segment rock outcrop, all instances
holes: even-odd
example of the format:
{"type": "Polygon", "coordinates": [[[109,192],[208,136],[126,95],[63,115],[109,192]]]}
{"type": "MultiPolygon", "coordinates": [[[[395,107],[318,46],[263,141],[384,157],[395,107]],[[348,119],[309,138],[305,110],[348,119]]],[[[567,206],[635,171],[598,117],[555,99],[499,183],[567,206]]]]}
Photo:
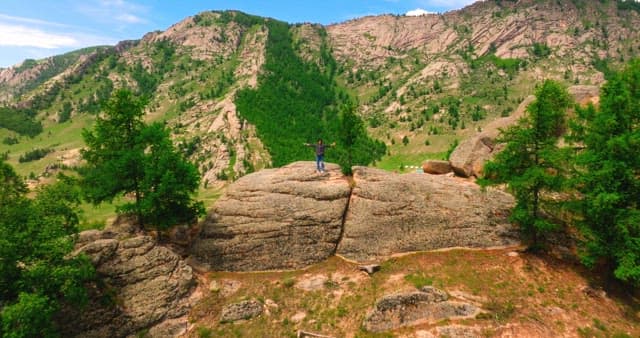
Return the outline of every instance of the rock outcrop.
{"type": "Polygon", "coordinates": [[[343,216],[347,207],[351,189],[348,180],[342,175],[338,166],[333,164],[328,164],[326,174],[316,174],[314,162],[297,162],[281,168],[263,170],[243,177],[230,186],[224,196],[219,199],[201,226],[200,236],[194,244],[192,252],[197,260],[216,270],[244,271],[300,268],[324,260],[334,253],[342,231],[343,216]]]}
{"type": "Polygon", "coordinates": [[[248,300],[237,303],[231,304],[224,307],[221,312],[220,319],[221,322],[234,322],[234,321],[250,319],[258,316],[263,313],[264,309],[264,305],[256,300],[248,300]]]}
{"type": "Polygon", "coordinates": [[[450,155],[450,162],[453,169],[456,174],[463,177],[481,176],[484,163],[491,159],[498,152],[503,148],[495,142],[496,138],[500,135],[500,130],[513,125],[523,116],[528,105],[535,100],[535,96],[528,96],[510,116],[501,118],[493,121],[485,126],[483,131],[472,137],[462,141],[450,155]]]}
{"type": "Polygon", "coordinates": [[[454,177],[413,174],[398,175],[381,170],[363,167],[354,167],[354,177],[355,184],[345,221],[343,238],[339,245],[337,253],[349,259],[360,261],[376,260],[397,253],[456,247],[466,247],[483,248],[518,244],[517,232],[507,219],[514,201],[512,196],[498,190],[490,189],[483,191],[475,183],[454,177]]]}
{"type": "Polygon", "coordinates": [[[132,234],[123,235],[110,230],[100,231],[93,230],[81,234],[77,252],[85,254],[90,258],[96,269],[100,281],[94,290],[89,304],[83,309],[67,309],[62,321],[67,322],[63,327],[64,336],[91,337],[122,337],[135,334],[142,330],[148,330],[152,337],[176,336],[185,332],[188,324],[186,316],[198,296],[194,291],[195,281],[191,268],[177,255],[167,248],[157,245],[155,240],[148,236],[132,234]]]}
{"type": "MultiPolygon", "coordinates": [[[[504,147],[500,144],[496,143],[496,139],[500,135],[501,129],[505,129],[516,124],[519,119],[523,117],[528,105],[535,101],[535,96],[528,96],[510,116],[498,119],[486,125],[483,131],[472,137],[461,142],[455,150],[451,153],[450,160],[451,165],[456,174],[463,177],[478,177],[482,176],[484,164],[495,156],[504,147]]],[[[580,85],[569,87],[568,92],[572,96],[576,103],[583,105],[590,103],[599,103],[599,87],[593,86],[580,85]]]]}
{"type": "Polygon", "coordinates": [[[473,317],[482,311],[473,304],[450,300],[446,292],[429,286],[425,286],[421,290],[412,292],[389,295],[383,297],[376,303],[375,307],[366,317],[362,327],[371,332],[382,332],[396,329],[407,326],[415,325],[427,322],[434,322],[446,319],[452,319],[469,317],[473,317]]]}
{"type": "Polygon", "coordinates": [[[219,199],[201,227],[201,232],[191,249],[195,263],[207,269],[235,271],[252,271],[302,268],[321,261],[336,253],[348,259],[368,261],[398,253],[454,247],[467,247],[482,248],[518,244],[515,228],[507,220],[514,199],[509,195],[493,189],[482,191],[475,183],[452,177],[413,174],[399,175],[371,168],[355,167],[353,183],[341,174],[337,165],[327,164],[327,174],[317,174],[313,162],[297,162],[282,168],[265,170],[245,176],[230,186],[225,195],[219,199]]]}
{"type": "Polygon", "coordinates": [[[446,174],[452,172],[452,168],[449,161],[437,160],[427,160],[422,165],[423,172],[428,174],[439,175],[446,174]]]}

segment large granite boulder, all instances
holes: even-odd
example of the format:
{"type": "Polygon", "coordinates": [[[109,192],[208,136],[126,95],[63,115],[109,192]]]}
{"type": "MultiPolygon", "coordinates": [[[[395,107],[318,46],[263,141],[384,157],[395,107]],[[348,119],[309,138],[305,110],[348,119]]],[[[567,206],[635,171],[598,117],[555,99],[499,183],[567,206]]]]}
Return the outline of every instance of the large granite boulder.
{"type": "Polygon", "coordinates": [[[316,173],[314,162],[297,162],[281,168],[263,170],[243,177],[230,186],[224,195],[216,203],[213,209],[201,225],[201,232],[192,249],[193,259],[211,269],[234,271],[245,271],[300,268],[322,261],[335,253],[342,229],[343,216],[347,207],[351,189],[348,180],[341,174],[339,166],[327,163],[326,173],[316,173]]]}
{"type": "MultiPolygon", "coordinates": [[[[490,160],[499,152],[503,149],[503,145],[496,143],[496,139],[500,134],[500,129],[505,129],[516,124],[519,119],[524,116],[528,105],[535,101],[535,96],[528,96],[510,116],[498,119],[491,122],[484,127],[482,132],[462,141],[451,154],[450,159],[451,166],[456,174],[463,177],[482,177],[483,169],[485,163],[490,160]]],[[[567,88],[569,93],[578,104],[585,105],[591,103],[597,104],[599,101],[599,86],[578,85],[567,88]]]]}
{"type": "Polygon", "coordinates": [[[343,237],[338,247],[337,253],[349,259],[360,261],[376,260],[397,253],[456,247],[484,248],[518,244],[517,229],[507,220],[515,201],[512,196],[503,192],[489,188],[483,191],[477,184],[460,178],[454,177],[413,174],[398,175],[381,170],[363,167],[354,167],[354,179],[355,183],[345,221],[343,237]]]}
{"type": "Polygon", "coordinates": [[[453,171],[449,161],[437,160],[428,160],[423,162],[422,166],[423,172],[427,174],[438,175],[447,174],[453,171]]]}
{"type": "Polygon", "coordinates": [[[500,135],[500,129],[504,129],[515,124],[523,116],[528,105],[535,100],[535,96],[528,96],[510,116],[497,119],[491,122],[484,127],[482,132],[462,141],[451,154],[449,159],[454,172],[458,175],[464,177],[481,177],[484,163],[491,159],[498,152],[502,149],[501,145],[495,143],[495,139],[500,135]]]}
{"type": "Polygon", "coordinates": [[[148,236],[132,234],[128,237],[111,231],[93,231],[81,233],[76,254],[86,254],[95,266],[99,281],[91,291],[90,303],[82,309],[65,309],[61,319],[64,336],[91,337],[122,337],[135,334],[145,329],[154,337],[166,337],[177,336],[186,332],[188,324],[186,315],[198,297],[194,287],[196,283],[191,268],[177,254],[162,246],[157,245],[156,240],[148,236]]]}

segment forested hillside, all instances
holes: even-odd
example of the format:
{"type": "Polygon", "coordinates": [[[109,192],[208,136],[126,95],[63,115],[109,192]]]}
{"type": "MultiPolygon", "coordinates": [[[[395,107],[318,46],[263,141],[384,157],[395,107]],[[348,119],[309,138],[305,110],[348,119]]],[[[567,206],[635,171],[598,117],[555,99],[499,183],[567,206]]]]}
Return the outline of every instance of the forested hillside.
{"type": "Polygon", "coordinates": [[[149,101],[145,113],[147,121],[167,121],[179,146],[198,165],[205,186],[214,185],[266,166],[278,166],[296,159],[313,159],[313,153],[301,145],[321,137],[339,145],[327,154],[328,160],[339,162],[350,155],[354,163],[369,163],[383,155],[376,165],[398,171],[409,165],[418,165],[426,158],[444,158],[456,143],[480,130],[493,119],[510,114],[547,77],[568,85],[601,85],[606,74],[637,54],[639,15],[635,4],[622,1],[485,1],[447,14],[416,17],[390,16],[367,17],[325,27],[309,24],[293,25],[237,12],[206,12],[190,17],[162,32],[152,32],[136,41],[124,41],[113,47],[90,48],[44,60],[26,60],[22,65],[0,70],[0,99],[5,107],[0,116],[0,151],[21,174],[35,178],[45,176],[49,166],[75,166],[82,144],[80,130],[92,124],[103,103],[115,88],[129,87],[149,101]],[[339,131],[345,112],[355,112],[370,136],[360,131],[349,151],[339,131]],[[42,159],[20,163],[18,159],[34,149],[51,149],[42,159]],[[372,138],[385,142],[387,150],[372,138]]]}
{"type": "Polygon", "coordinates": [[[350,125],[346,121],[353,112],[348,108],[353,104],[345,89],[338,86],[335,79],[336,63],[328,50],[325,28],[319,27],[313,28],[322,39],[319,52],[320,56],[319,64],[306,61],[296,54],[289,25],[281,22],[269,21],[267,25],[269,32],[266,50],[266,60],[257,89],[246,89],[237,93],[236,102],[240,114],[257,127],[258,135],[267,146],[272,157],[274,166],[281,166],[297,160],[309,159],[310,150],[303,147],[303,143],[314,143],[322,137],[326,143],[337,142],[337,146],[328,153],[327,161],[345,163],[350,155],[353,164],[367,165],[385,155],[385,144],[368,138],[362,123],[350,125]],[[355,129],[355,142],[348,144],[344,137],[345,128],[355,129]]]}

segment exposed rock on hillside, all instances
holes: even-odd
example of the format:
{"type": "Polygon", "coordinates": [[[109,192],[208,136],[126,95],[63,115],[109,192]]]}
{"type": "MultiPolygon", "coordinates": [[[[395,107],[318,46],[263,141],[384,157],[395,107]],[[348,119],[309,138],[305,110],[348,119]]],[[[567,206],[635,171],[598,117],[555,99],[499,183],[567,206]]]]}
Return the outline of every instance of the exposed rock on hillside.
{"type": "Polygon", "coordinates": [[[473,317],[481,311],[474,305],[466,303],[448,300],[448,295],[443,291],[429,286],[425,286],[419,291],[391,295],[385,296],[376,303],[374,310],[367,315],[363,324],[366,330],[373,332],[382,332],[427,322],[433,322],[442,320],[469,317],[473,317]]]}
{"type": "MultiPolygon", "coordinates": [[[[496,138],[500,135],[501,129],[505,129],[516,124],[519,119],[524,116],[527,106],[535,100],[535,96],[528,96],[510,116],[495,120],[486,125],[483,131],[472,137],[462,141],[452,153],[450,157],[450,162],[456,174],[463,177],[480,177],[485,163],[491,159],[502,149],[502,145],[496,143],[496,138]]],[[[568,92],[578,104],[599,103],[599,87],[595,86],[582,86],[573,86],[568,88],[568,92]]]]}
{"type": "Polygon", "coordinates": [[[451,164],[447,161],[437,160],[428,160],[423,163],[422,166],[424,173],[437,175],[446,174],[452,172],[451,164]]]}
{"type": "Polygon", "coordinates": [[[129,234],[129,238],[119,239],[115,237],[126,237],[111,230],[99,231],[92,230],[81,234],[78,252],[88,255],[94,265],[103,286],[96,289],[90,303],[82,310],[70,310],[63,317],[67,323],[64,328],[65,336],[90,337],[122,337],[134,334],[144,329],[148,329],[152,337],[175,336],[185,332],[187,328],[187,314],[199,295],[194,290],[195,281],[190,267],[177,255],[168,249],[157,245],[154,239],[148,236],[129,234]]]}
{"type": "Polygon", "coordinates": [[[253,318],[258,316],[263,313],[264,307],[261,303],[256,300],[248,300],[228,305],[223,308],[221,312],[220,319],[221,322],[232,322],[240,320],[253,318]]]}
{"type": "Polygon", "coordinates": [[[450,155],[450,162],[456,174],[463,177],[480,176],[485,162],[492,158],[498,152],[502,149],[500,145],[495,143],[495,139],[500,135],[500,130],[515,124],[523,115],[528,105],[535,100],[535,96],[528,96],[510,116],[497,119],[486,125],[483,131],[472,137],[462,141],[450,155]]]}
{"type": "Polygon", "coordinates": [[[354,167],[355,185],[346,217],[343,238],[339,245],[337,253],[349,259],[363,261],[376,259],[398,253],[456,247],[471,247],[478,248],[518,244],[516,229],[507,220],[514,202],[512,196],[500,191],[489,189],[482,191],[476,184],[452,177],[415,174],[399,175],[376,169],[361,167],[354,167]]]}
{"type": "Polygon", "coordinates": [[[342,175],[338,165],[327,164],[327,173],[319,174],[315,172],[315,162],[297,162],[281,168],[263,170],[243,177],[230,186],[225,195],[219,199],[203,223],[199,239],[194,243],[193,254],[198,260],[209,265],[211,269],[239,271],[300,268],[323,260],[333,254],[340,238],[343,217],[351,190],[347,179],[342,175]]]}
{"type": "Polygon", "coordinates": [[[193,258],[215,270],[247,271],[300,268],[322,261],[336,252],[349,259],[365,261],[397,253],[453,247],[490,247],[517,244],[515,229],[506,220],[514,200],[510,195],[490,189],[483,193],[476,184],[451,177],[439,177],[417,174],[399,175],[365,167],[355,167],[355,187],[352,192],[349,181],[340,172],[338,166],[329,163],[327,174],[316,174],[313,162],[297,162],[279,169],[269,169],[245,176],[230,186],[226,194],[217,202],[207,218],[201,225],[201,232],[192,249],[193,258]]]}

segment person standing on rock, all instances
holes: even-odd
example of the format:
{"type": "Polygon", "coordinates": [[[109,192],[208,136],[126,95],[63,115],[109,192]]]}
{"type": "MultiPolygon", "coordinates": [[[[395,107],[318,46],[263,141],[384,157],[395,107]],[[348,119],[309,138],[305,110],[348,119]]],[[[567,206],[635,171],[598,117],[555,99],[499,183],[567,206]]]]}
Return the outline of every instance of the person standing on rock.
{"type": "Polygon", "coordinates": [[[324,144],[322,139],[318,139],[317,143],[315,144],[308,143],[304,143],[305,146],[313,147],[315,148],[316,158],[317,172],[321,173],[325,172],[324,159],[325,148],[335,146],[336,143],[334,141],[331,145],[324,144]]]}

